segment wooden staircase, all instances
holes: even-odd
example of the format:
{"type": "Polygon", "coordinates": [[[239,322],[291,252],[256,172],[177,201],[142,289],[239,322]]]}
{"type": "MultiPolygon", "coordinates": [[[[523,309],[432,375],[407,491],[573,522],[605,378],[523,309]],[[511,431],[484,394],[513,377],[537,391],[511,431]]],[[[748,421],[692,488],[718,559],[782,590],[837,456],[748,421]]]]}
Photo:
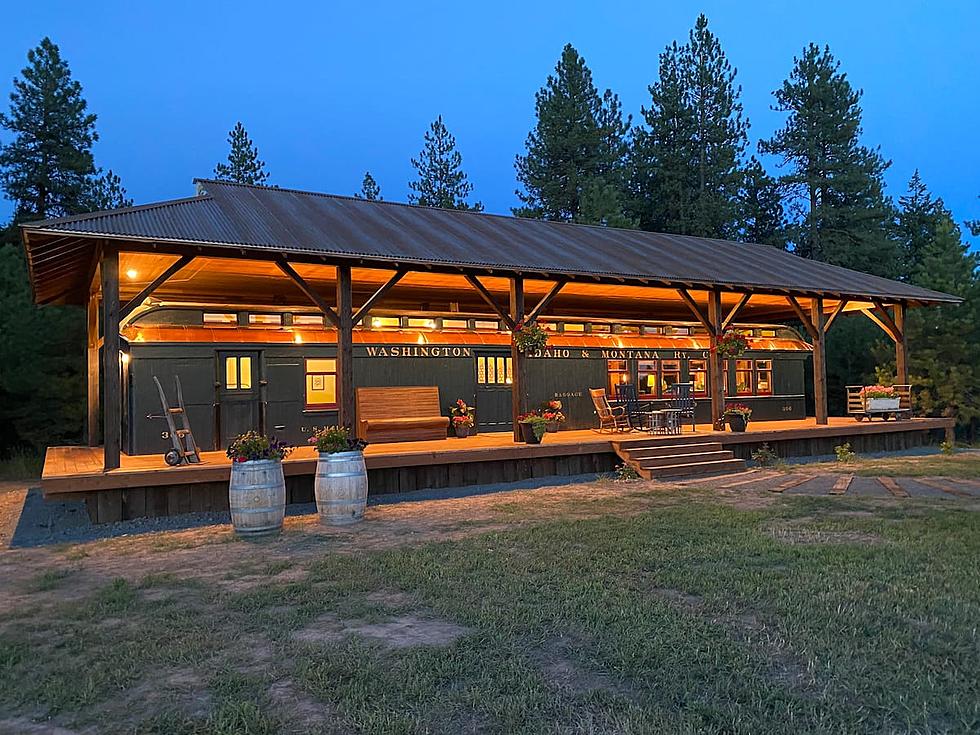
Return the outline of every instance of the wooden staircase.
{"type": "Polygon", "coordinates": [[[744,460],[735,458],[733,452],[723,449],[721,442],[697,439],[693,436],[678,437],[653,437],[642,439],[612,440],[615,453],[632,467],[645,479],[658,479],[741,472],[747,468],[744,460]]]}

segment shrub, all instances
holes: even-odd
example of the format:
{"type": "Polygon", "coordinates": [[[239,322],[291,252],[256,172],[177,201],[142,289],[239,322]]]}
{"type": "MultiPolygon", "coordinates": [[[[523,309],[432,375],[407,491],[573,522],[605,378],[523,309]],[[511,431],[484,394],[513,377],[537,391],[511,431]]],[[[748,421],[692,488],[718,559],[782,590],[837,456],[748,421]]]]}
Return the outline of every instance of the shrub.
{"type": "Polygon", "coordinates": [[[751,453],[751,457],[759,466],[768,467],[778,464],[780,461],[780,457],[766,442],[760,448],[751,453]]]}
{"type": "Polygon", "coordinates": [[[631,482],[641,479],[641,477],[637,470],[631,465],[624,462],[616,467],[614,471],[614,480],[617,482],[631,482]]]}
{"type": "Polygon", "coordinates": [[[314,446],[318,453],[337,453],[351,451],[362,451],[368,444],[363,440],[351,436],[349,430],[344,427],[331,426],[315,429],[313,436],[309,438],[308,443],[314,446]]]}
{"type": "Polygon", "coordinates": [[[939,446],[941,453],[948,456],[954,454],[955,450],[955,444],[945,439],[939,446]]]}
{"type": "Polygon", "coordinates": [[[227,456],[234,462],[241,462],[263,460],[271,460],[280,461],[286,458],[293,448],[286,443],[280,441],[274,437],[269,437],[254,431],[249,431],[238,436],[229,446],[226,452],[227,456]]]}
{"type": "Polygon", "coordinates": [[[852,450],[851,443],[846,443],[836,446],[834,449],[838,462],[843,463],[849,463],[855,459],[857,455],[852,450]]]}

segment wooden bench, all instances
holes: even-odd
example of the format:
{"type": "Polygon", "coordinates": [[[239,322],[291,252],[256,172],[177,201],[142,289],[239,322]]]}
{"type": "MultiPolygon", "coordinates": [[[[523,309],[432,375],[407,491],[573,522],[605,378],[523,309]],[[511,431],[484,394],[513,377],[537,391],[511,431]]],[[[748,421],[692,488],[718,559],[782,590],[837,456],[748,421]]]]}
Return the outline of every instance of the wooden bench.
{"type": "Polygon", "coordinates": [[[371,443],[380,443],[404,441],[416,441],[447,438],[449,418],[442,414],[438,386],[409,387],[393,386],[389,387],[364,387],[356,389],[357,436],[371,443]]]}

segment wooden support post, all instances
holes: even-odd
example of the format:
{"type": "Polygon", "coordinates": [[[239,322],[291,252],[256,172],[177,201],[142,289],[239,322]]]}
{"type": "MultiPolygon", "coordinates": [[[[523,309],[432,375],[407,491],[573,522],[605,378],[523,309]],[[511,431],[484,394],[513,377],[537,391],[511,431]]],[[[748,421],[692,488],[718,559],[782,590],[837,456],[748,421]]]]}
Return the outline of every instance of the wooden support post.
{"type": "Polygon", "coordinates": [[[894,305],[894,322],[899,338],[895,343],[896,357],[896,373],[895,380],[898,385],[905,385],[909,384],[908,361],[908,349],[905,328],[905,304],[901,302],[894,305]]]}
{"type": "MultiPolygon", "coordinates": [[[[515,441],[521,441],[521,428],[518,422],[518,416],[527,411],[527,374],[525,353],[517,349],[516,332],[512,331],[511,352],[513,374],[512,387],[512,407],[513,435],[515,441]]],[[[525,315],[524,280],[522,276],[513,276],[510,283],[510,318],[515,326],[523,321],[525,315]]]]}
{"type": "Polygon", "coordinates": [[[87,420],[86,438],[88,446],[95,447],[99,445],[100,433],[99,427],[100,411],[100,363],[99,340],[99,290],[94,290],[88,295],[87,312],[87,420]]]}
{"type": "Polygon", "coordinates": [[[101,285],[103,305],[102,316],[103,347],[102,358],[104,471],[119,468],[121,451],[121,407],[120,344],[119,315],[120,311],[119,294],[119,256],[118,247],[111,245],[104,245],[101,267],[101,285]]]}
{"type": "Polygon", "coordinates": [[[827,379],[825,345],[825,315],[823,309],[823,298],[815,297],[811,300],[810,321],[812,328],[812,346],[815,416],[817,425],[827,425],[829,421],[828,416],[827,379]]]}
{"type": "Polygon", "coordinates": [[[718,341],[722,333],[721,327],[723,319],[722,312],[721,295],[720,291],[709,291],[708,296],[708,314],[706,318],[710,341],[709,360],[709,369],[712,427],[716,430],[724,430],[723,416],[725,404],[725,377],[722,359],[718,352],[718,341]]]}
{"type": "Polygon", "coordinates": [[[336,305],[337,327],[337,385],[338,425],[347,428],[353,435],[356,431],[355,402],[353,372],[353,343],[352,338],[353,320],[351,267],[346,265],[339,265],[336,270],[336,305]]]}

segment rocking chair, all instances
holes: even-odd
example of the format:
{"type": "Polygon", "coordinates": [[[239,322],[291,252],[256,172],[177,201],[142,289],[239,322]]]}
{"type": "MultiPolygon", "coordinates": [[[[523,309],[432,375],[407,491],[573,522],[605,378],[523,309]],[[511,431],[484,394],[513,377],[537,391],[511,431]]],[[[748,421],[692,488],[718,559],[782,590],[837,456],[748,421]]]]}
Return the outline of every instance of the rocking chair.
{"type": "Polygon", "coordinates": [[[668,410],[677,411],[681,419],[690,419],[692,428],[692,431],[696,431],[695,418],[695,400],[692,394],[692,383],[673,383],[666,392],[670,395],[668,406],[668,410]]]}
{"type": "Polygon", "coordinates": [[[600,433],[604,430],[615,431],[629,431],[631,428],[625,407],[621,406],[612,407],[609,403],[604,389],[588,389],[601,425],[595,430],[600,433]]]}

